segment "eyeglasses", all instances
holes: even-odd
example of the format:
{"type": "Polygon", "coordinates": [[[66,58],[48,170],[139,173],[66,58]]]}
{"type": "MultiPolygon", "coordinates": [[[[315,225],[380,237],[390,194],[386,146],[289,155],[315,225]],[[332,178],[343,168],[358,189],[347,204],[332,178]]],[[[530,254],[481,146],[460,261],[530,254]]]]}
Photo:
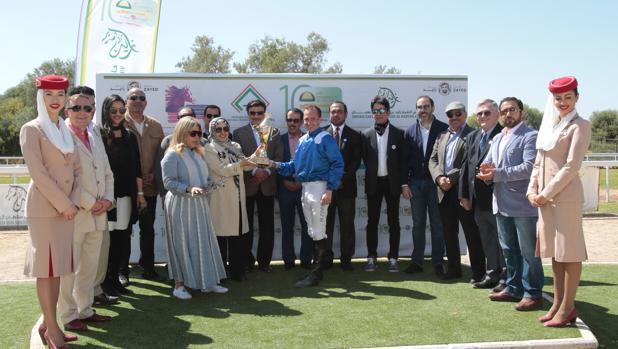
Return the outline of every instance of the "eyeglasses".
{"type": "Polygon", "coordinates": [[[252,116],[260,115],[259,116],[266,114],[265,113],[264,111],[263,111],[251,111],[248,113],[252,116]]]}
{"type": "Polygon", "coordinates": [[[372,113],[375,114],[382,114],[386,113],[386,109],[382,108],[383,109],[372,109],[372,113]]]}
{"type": "Polygon", "coordinates": [[[197,137],[202,135],[202,132],[200,131],[190,131],[189,134],[190,137],[197,137]]]}
{"type": "Polygon", "coordinates": [[[464,115],[465,114],[461,111],[454,111],[456,112],[451,112],[447,113],[447,117],[449,118],[456,117],[460,117],[464,115]]]}
{"type": "Polygon", "coordinates": [[[287,124],[288,123],[292,123],[297,124],[301,122],[301,120],[299,119],[286,119],[287,124]]]}
{"type": "Polygon", "coordinates": [[[506,115],[510,112],[511,113],[515,113],[520,111],[520,109],[518,108],[512,107],[501,110],[500,113],[502,115],[506,115]]]}
{"type": "Polygon", "coordinates": [[[93,107],[89,105],[75,105],[73,106],[65,108],[74,112],[79,112],[83,109],[84,112],[88,113],[93,111],[93,107]]]}
{"type": "Polygon", "coordinates": [[[185,113],[187,114],[178,115],[178,118],[181,118],[189,116],[190,117],[195,117],[195,114],[191,113],[185,113]]]}
{"type": "Polygon", "coordinates": [[[206,118],[211,119],[215,117],[219,117],[221,115],[215,114],[206,114],[206,116],[205,114],[206,118]]]}
{"type": "Polygon", "coordinates": [[[125,114],[127,110],[126,108],[110,108],[110,113],[113,114],[119,113],[121,114],[125,114]]]}
{"type": "Polygon", "coordinates": [[[427,110],[431,109],[431,105],[429,104],[426,104],[422,105],[417,105],[416,108],[418,110],[427,110]]]}
{"type": "Polygon", "coordinates": [[[218,127],[214,129],[215,133],[228,132],[229,132],[230,128],[226,126],[224,127],[218,127]]]}
{"type": "Polygon", "coordinates": [[[491,115],[491,111],[481,111],[483,112],[478,112],[476,113],[477,117],[484,117],[489,116],[491,115]]]}
{"type": "Polygon", "coordinates": [[[139,99],[141,101],[145,101],[146,99],[146,97],[145,96],[141,96],[133,95],[134,96],[130,96],[129,98],[131,101],[135,101],[139,99]]]}

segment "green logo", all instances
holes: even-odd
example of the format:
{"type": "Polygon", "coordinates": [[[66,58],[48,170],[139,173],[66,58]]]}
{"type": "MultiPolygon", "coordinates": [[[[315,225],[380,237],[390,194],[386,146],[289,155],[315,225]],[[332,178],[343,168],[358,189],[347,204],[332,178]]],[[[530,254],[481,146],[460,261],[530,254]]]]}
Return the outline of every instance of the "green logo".
{"type": "Polygon", "coordinates": [[[136,47],[133,43],[124,32],[110,28],[102,40],[103,44],[106,45],[111,44],[111,47],[109,51],[109,55],[111,58],[126,59],[130,56],[132,52],[137,52],[136,47]]]}
{"type": "Polygon", "coordinates": [[[246,105],[251,101],[256,100],[260,100],[264,102],[268,107],[269,102],[262,96],[252,84],[249,84],[231,103],[232,107],[239,112],[243,111],[246,105]]]}

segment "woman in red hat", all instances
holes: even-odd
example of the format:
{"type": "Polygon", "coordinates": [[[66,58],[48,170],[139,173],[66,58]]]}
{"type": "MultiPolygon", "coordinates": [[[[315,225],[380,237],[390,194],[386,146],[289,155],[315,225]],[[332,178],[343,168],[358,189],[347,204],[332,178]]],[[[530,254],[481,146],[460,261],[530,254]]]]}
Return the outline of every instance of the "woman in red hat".
{"type": "Polygon", "coordinates": [[[65,92],[68,86],[67,78],[60,76],[50,75],[37,78],[37,118],[24,124],[20,132],[20,145],[31,179],[27,195],[25,212],[30,236],[30,244],[26,256],[25,274],[37,278],[36,284],[38,298],[43,314],[43,322],[39,328],[39,333],[43,341],[53,348],[66,348],[66,341],[77,340],[75,336],[64,335],[56,320],[56,308],[59,292],[60,276],[73,272],[73,255],[72,250],[74,226],[74,218],[77,213],[80,200],[80,180],[81,172],[79,156],[75,151],[71,132],[60,118],[59,113],[65,102],[65,92]]]}
{"type": "Polygon", "coordinates": [[[577,80],[573,77],[563,77],[551,81],[549,85],[550,94],[537,139],[537,154],[527,193],[527,197],[532,205],[539,208],[539,219],[537,225],[537,253],[544,258],[552,258],[552,265],[554,285],[554,302],[548,313],[538,319],[548,327],[561,327],[576,321],[577,315],[574,301],[581,274],[582,263],[587,257],[582,225],[582,206],[584,198],[583,187],[578,173],[591,140],[591,124],[578,115],[575,106],[578,100],[577,80]]]}

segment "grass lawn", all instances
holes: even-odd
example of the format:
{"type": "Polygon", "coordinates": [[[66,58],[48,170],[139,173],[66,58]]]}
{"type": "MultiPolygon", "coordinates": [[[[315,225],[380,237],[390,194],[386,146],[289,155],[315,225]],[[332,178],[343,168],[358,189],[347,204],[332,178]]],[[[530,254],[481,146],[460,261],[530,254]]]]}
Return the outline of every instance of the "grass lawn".
{"type": "MultiPolygon", "coordinates": [[[[544,311],[518,312],[513,309],[514,303],[491,303],[487,297],[488,291],[471,289],[465,278],[458,282],[437,281],[430,271],[415,277],[402,273],[388,273],[383,262],[378,271],[371,273],[361,271],[359,263],[355,272],[343,272],[336,266],[326,273],[326,277],[319,287],[298,290],[292,287],[294,280],[304,274],[297,268],[286,273],[278,266],[272,274],[250,273],[248,283],[228,283],[231,292],[225,295],[202,294],[198,290],[191,301],[181,301],[170,297],[171,287],[163,283],[151,282],[136,278],[132,279],[135,295],[122,298],[120,305],[98,310],[102,314],[115,316],[112,322],[90,326],[91,330],[81,334],[77,344],[100,348],[180,348],[205,346],[237,348],[328,348],[384,346],[579,337],[577,328],[548,329],[535,321],[544,311]]],[[[584,272],[577,305],[581,318],[589,324],[604,348],[618,347],[618,299],[614,295],[618,294],[616,279],[618,266],[587,265],[584,272]]],[[[39,315],[33,282],[0,284],[0,307],[4,312],[4,321],[0,322],[0,348],[27,348],[30,329],[39,315]]],[[[547,285],[551,283],[551,278],[546,278],[547,285]]]]}
{"type": "MultiPolygon", "coordinates": [[[[0,184],[12,184],[14,183],[13,176],[1,175],[0,176],[0,184]]],[[[30,180],[30,176],[17,176],[17,184],[28,184],[30,180]]]]}

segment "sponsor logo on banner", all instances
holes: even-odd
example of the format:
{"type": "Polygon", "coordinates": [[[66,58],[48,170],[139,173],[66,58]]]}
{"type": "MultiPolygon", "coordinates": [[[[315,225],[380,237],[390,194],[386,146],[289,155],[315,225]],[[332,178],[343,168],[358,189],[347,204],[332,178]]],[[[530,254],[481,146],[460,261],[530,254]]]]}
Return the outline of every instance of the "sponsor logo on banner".
{"type": "MultiPolygon", "coordinates": [[[[193,108],[193,106],[188,104],[194,102],[192,93],[188,86],[178,87],[173,85],[166,88],[165,93],[165,110],[168,115],[168,122],[175,123],[177,119],[177,113],[182,107],[189,106],[193,108]]],[[[194,109],[196,114],[203,114],[203,108],[202,113],[198,113],[198,111],[194,109]]]]}
{"type": "Polygon", "coordinates": [[[377,94],[379,96],[387,99],[390,105],[390,106],[392,110],[399,101],[397,94],[389,88],[385,87],[380,87],[377,94]]]}
{"type": "Polygon", "coordinates": [[[250,102],[254,100],[260,100],[264,102],[267,107],[270,103],[252,84],[248,84],[240,93],[231,103],[231,105],[236,111],[241,112],[245,110],[245,106],[250,102]]]}

